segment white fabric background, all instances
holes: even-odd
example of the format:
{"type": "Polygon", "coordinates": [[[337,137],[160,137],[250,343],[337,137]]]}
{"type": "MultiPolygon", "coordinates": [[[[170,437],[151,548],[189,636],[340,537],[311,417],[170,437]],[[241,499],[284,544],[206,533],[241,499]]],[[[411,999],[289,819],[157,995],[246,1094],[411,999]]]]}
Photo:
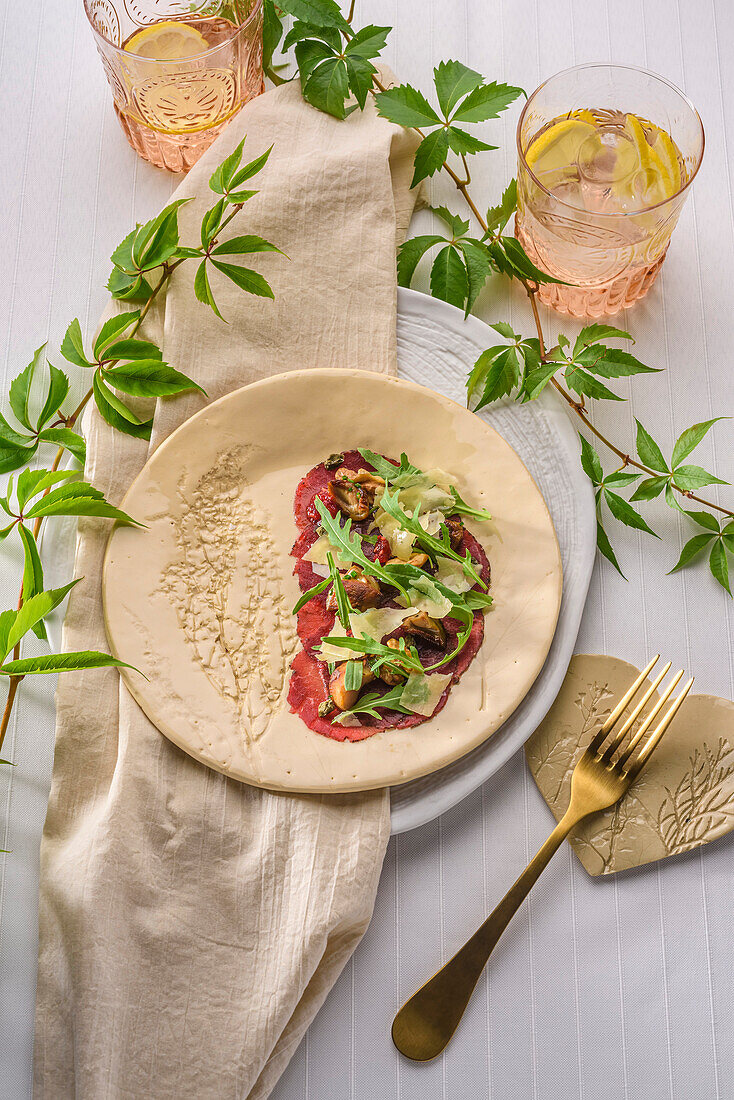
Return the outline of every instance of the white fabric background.
{"type": "MultiPolygon", "coordinates": [[[[553,822],[518,756],[481,790],[434,824],[392,840],[372,925],[273,1095],[279,1100],[410,1100],[427,1097],[516,1100],[709,1100],[732,1097],[734,975],[731,964],[733,840],[609,881],[591,881],[567,851],[561,852],[499,948],[454,1042],[442,1059],[421,1068],[398,1059],[389,1041],[389,1021],[402,1000],[470,933],[545,837],[553,822]]],[[[692,421],[734,410],[731,363],[734,269],[731,147],[734,143],[734,9],[728,0],[450,0],[437,2],[361,0],[359,19],[396,26],[386,58],[402,78],[427,88],[432,64],[454,55],[492,77],[531,87],[565,65],[601,59],[646,66],[682,85],[700,109],[708,135],[705,160],[660,280],[646,301],[618,321],[636,333],[640,357],[666,369],[666,374],[636,381],[634,401],[603,411],[609,433],[632,440],[635,414],[652,427],[664,447],[692,421]]],[[[102,308],[109,253],[135,220],[145,219],[165,201],[176,181],[137,159],[122,138],[79,0],[46,0],[38,5],[4,5],[0,43],[0,146],[3,378],[13,378],[45,338],[54,350],[73,315],[89,328],[102,308]]],[[[696,672],[698,689],[734,698],[732,604],[702,570],[666,578],[683,538],[675,517],[661,506],[655,517],[662,544],[625,531],[615,539],[629,584],[604,564],[597,568],[577,649],[607,651],[638,662],[658,650],[696,672]]],[[[21,1100],[29,1095],[35,970],[38,843],[51,775],[53,683],[43,679],[25,682],[5,750],[18,767],[0,777],[0,847],[13,848],[0,869],[0,1097],[21,1100]]],[[[476,161],[476,190],[483,202],[494,198],[513,169],[514,110],[494,126],[500,151],[476,161]]],[[[487,320],[503,318],[530,332],[526,305],[503,288],[481,297],[480,312],[487,320]]],[[[725,423],[701,450],[701,462],[734,481],[733,427],[725,423]]],[[[16,599],[17,560],[3,543],[0,582],[3,607],[16,599]]]]}

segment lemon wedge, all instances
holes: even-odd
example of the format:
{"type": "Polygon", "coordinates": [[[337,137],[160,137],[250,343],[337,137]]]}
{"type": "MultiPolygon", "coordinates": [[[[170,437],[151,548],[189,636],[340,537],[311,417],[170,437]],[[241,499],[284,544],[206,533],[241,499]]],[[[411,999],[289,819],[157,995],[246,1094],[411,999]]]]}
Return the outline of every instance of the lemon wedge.
{"type": "Polygon", "coordinates": [[[132,36],[124,45],[125,51],[154,60],[170,61],[195,57],[208,49],[210,45],[200,32],[186,23],[174,21],[163,21],[144,28],[132,36]]]}
{"type": "Polygon", "coordinates": [[[679,190],[682,184],[680,163],[677,148],[668,133],[658,128],[653,148],[657,153],[666,169],[670,174],[675,192],[679,190]]]}
{"type": "MultiPolygon", "coordinates": [[[[580,117],[568,117],[554,123],[541,133],[530,145],[526,154],[526,161],[535,174],[547,185],[551,185],[549,177],[576,174],[577,157],[583,143],[595,135],[596,129],[592,122],[580,117]]],[[[590,112],[583,112],[591,117],[590,112]]]]}
{"type": "Polygon", "coordinates": [[[674,162],[677,167],[677,160],[672,153],[672,143],[667,134],[671,149],[667,151],[659,141],[662,131],[657,128],[656,141],[654,146],[649,143],[639,119],[635,115],[627,113],[625,124],[625,130],[636,148],[640,169],[634,179],[633,188],[638,201],[644,206],[650,206],[664,201],[674,195],[679,186],[679,171],[674,175],[674,162]],[[659,155],[663,149],[663,156],[659,155]]]}

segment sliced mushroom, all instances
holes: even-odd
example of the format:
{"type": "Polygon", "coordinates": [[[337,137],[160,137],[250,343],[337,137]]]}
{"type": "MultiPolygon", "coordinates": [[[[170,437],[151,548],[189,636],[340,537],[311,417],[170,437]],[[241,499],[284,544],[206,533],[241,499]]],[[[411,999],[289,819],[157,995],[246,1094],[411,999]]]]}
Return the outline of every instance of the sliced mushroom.
{"type": "Polygon", "coordinates": [[[385,481],[373,472],[362,469],[356,472],[342,465],[336,472],[336,477],[329,487],[331,494],[336,501],[342,511],[356,520],[365,519],[374,503],[376,493],[384,488],[385,481]]]}
{"type": "Polygon", "coordinates": [[[403,621],[403,627],[409,634],[419,637],[432,644],[439,647],[444,647],[446,643],[446,633],[442,623],[430,616],[425,611],[421,611],[403,621]]]}
{"type": "Polygon", "coordinates": [[[327,470],[336,470],[344,463],[344,455],[341,453],[333,453],[324,461],[324,465],[327,470]]]}
{"type": "MultiPolygon", "coordinates": [[[[341,476],[328,483],[329,493],[341,511],[354,521],[360,521],[365,519],[369,516],[372,503],[371,496],[351,479],[347,480],[341,476]]],[[[337,472],[341,474],[341,470],[337,472]]]]}
{"type": "Polygon", "coordinates": [[[363,668],[362,683],[360,688],[347,690],[345,686],[346,673],[349,662],[339,664],[330,678],[329,683],[329,689],[330,697],[340,710],[349,710],[357,700],[361,687],[375,680],[375,675],[364,659],[361,662],[363,668]]]}
{"type": "Polygon", "coordinates": [[[447,518],[445,522],[449,532],[450,544],[453,550],[457,550],[463,539],[465,530],[462,519],[457,516],[452,516],[447,518]]]}
{"type": "Polygon", "coordinates": [[[421,553],[414,553],[407,561],[403,561],[402,559],[395,557],[388,560],[387,565],[410,565],[419,568],[424,568],[429,560],[428,555],[421,553]]]}
{"type": "MultiPolygon", "coordinates": [[[[394,686],[404,681],[408,675],[407,668],[402,674],[395,671],[386,665],[382,665],[379,670],[378,675],[381,680],[390,686],[394,686]]],[[[399,651],[400,644],[397,638],[388,638],[385,644],[390,648],[399,651]]],[[[399,659],[396,659],[395,665],[400,665],[399,659]]]]}
{"type": "MultiPolygon", "coordinates": [[[[381,597],[381,590],[379,584],[375,578],[364,574],[361,570],[354,569],[349,575],[342,577],[343,587],[352,607],[360,612],[377,606],[381,597]]],[[[337,606],[335,593],[332,586],[325,606],[330,610],[336,610],[337,606]]]]}

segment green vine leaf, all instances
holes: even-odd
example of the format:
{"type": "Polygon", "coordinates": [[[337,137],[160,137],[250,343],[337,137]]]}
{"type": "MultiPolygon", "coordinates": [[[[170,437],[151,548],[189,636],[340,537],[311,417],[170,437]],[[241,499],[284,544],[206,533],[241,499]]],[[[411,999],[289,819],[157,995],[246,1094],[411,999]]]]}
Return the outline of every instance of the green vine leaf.
{"type": "Polygon", "coordinates": [[[93,394],[96,405],[101,415],[110,426],[124,433],[137,438],[149,440],[151,435],[153,422],[152,418],[144,422],[116,396],[106,384],[98,370],[93,377],[93,394]]]}
{"type": "Polygon", "coordinates": [[[603,480],[603,468],[599,455],[593,446],[584,436],[579,433],[579,437],[581,442],[581,464],[584,471],[591,481],[593,485],[600,485],[603,480]]]}
{"type": "Polygon", "coordinates": [[[348,30],[349,26],[338,5],[334,0],[282,0],[278,0],[278,7],[284,12],[293,16],[298,20],[315,28],[324,28],[331,27],[340,30],[348,30]]]}
{"type": "Polygon", "coordinates": [[[517,209],[517,181],[513,178],[507,186],[498,205],[488,209],[486,217],[487,230],[483,239],[487,239],[502,232],[511,217],[517,209]]]}
{"type": "Polygon", "coordinates": [[[631,501],[649,501],[659,496],[664,490],[669,482],[668,477],[664,476],[648,477],[641,482],[630,498],[631,501]]]}
{"type": "Polygon", "coordinates": [[[64,448],[84,466],[86,456],[86,444],[83,436],[68,428],[48,428],[39,434],[39,441],[53,444],[64,448]]]}
{"type": "Polygon", "coordinates": [[[605,501],[614,517],[627,526],[642,531],[655,537],[660,538],[649,526],[642,516],[623,498],[605,487],[603,491],[605,501]]]}
{"type": "Polygon", "coordinates": [[[649,433],[636,418],[637,432],[636,446],[638,456],[643,464],[656,471],[669,475],[670,471],[660,448],[649,433]]]}
{"type": "Polygon", "coordinates": [[[108,503],[102,492],[86,482],[78,481],[72,483],[58,486],[39,499],[25,515],[26,520],[56,515],[71,516],[84,516],[106,518],[116,520],[124,524],[143,526],[126,513],[108,503]]]}
{"type": "Polygon", "coordinates": [[[72,671],[80,671],[105,667],[130,668],[137,671],[134,667],[107,654],[97,651],[80,651],[68,653],[46,655],[6,662],[0,666],[0,674],[10,676],[21,676],[41,674],[48,674],[72,671]]]}
{"type": "Polygon", "coordinates": [[[266,74],[270,73],[272,66],[274,54],[282,38],[283,32],[283,25],[277,13],[273,0],[263,0],[263,67],[266,74]]]}
{"type": "Polygon", "coordinates": [[[713,544],[710,554],[709,563],[711,572],[714,577],[730,596],[732,596],[729,579],[729,570],[726,550],[721,539],[717,539],[713,544]]]}
{"type": "Polygon", "coordinates": [[[152,359],[126,363],[106,370],[104,376],[114,388],[133,396],[154,397],[163,397],[195,390],[205,395],[205,391],[190,378],[166,364],[156,359],[152,359]]]}
{"type": "Polygon", "coordinates": [[[482,75],[456,61],[451,60],[440,63],[434,70],[434,84],[441,116],[423,95],[410,85],[402,85],[377,94],[375,98],[379,114],[390,121],[408,127],[433,131],[424,136],[415,154],[413,186],[431,176],[443,166],[450,147],[456,154],[467,155],[493,148],[461,128],[455,123],[479,123],[495,118],[503,111],[522,93],[521,89],[498,83],[485,84],[482,75]]]}
{"type": "Polygon", "coordinates": [[[89,367],[93,365],[87,358],[84,351],[83,340],[79,321],[75,318],[70,324],[67,329],[61,344],[60,350],[62,355],[68,362],[81,367],[89,367]]]}
{"type": "Polygon", "coordinates": [[[671,465],[675,469],[702,441],[713,426],[713,425],[727,417],[717,417],[710,420],[698,423],[685,430],[679,437],[674,446],[671,465]]]}
{"type": "MultiPolygon", "coordinates": [[[[139,322],[141,312],[137,309],[120,313],[108,319],[102,326],[94,343],[94,354],[96,362],[102,360],[109,348],[117,343],[122,339],[122,335],[139,322]]],[[[109,354],[108,358],[115,357],[109,354]]]]}
{"type": "Polygon", "coordinates": [[[622,571],[606,531],[597,517],[597,547],[599,551],[614,567],[621,576],[625,579],[627,579],[622,571]]]}
{"type": "Polygon", "coordinates": [[[376,96],[378,113],[392,122],[407,128],[423,128],[441,125],[441,118],[421,92],[407,83],[387,90],[376,96]]]}
{"type": "Polygon", "coordinates": [[[196,298],[201,302],[209,306],[220,320],[224,321],[213,295],[208,276],[206,259],[199,266],[196,273],[194,281],[194,290],[196,298]]]}
{"type": "Polygon", "coordinates": [[[682,465],[675,468],[674,473],[675,484],[685,491],[694,491],[711,484],[729,484],[697,465],[682,465]]]}
{"type": "Polygon", "coordinates": [[[212,259],[212,265],[240,288],[250,294],[261,297],[274,298],[274,294],[270,285],[262,275],[250,269],[212,259]]]}
{"type": "Polygon", "coordinates": [[[37,349],[27,367],[11,382],[9,394],[10,405],[13,413],[19,423],[29,431],[33,431],[33,427],[30,421],[29,404],[31,386],[35,372],[46,345],[44,344],[37,349]]]}
{"type": "Polygon", "coordinates": [[[447,245],[437,255],[432,265],[430,285],[433,296],[456,306],[462,309],[469,293],[469,286],[466,268],[458,251],[453,245],[447,245]]]}
{"type": "Polygon", "coordinates": [[[61,603],[69,591],[82,579],[78,578],[60,588],[37,593],[23,603],[19,610],[10,613],[12,620],[6,611],[0,619],[0,653],[2,662],[29,631],[40,622],[57,606],[61,603]]]}
{"type": "Polygon", "coordinates": [[[704,533],[693,536],[683,547],[679,559],[669,572],[669,575],[682,569],[700,555],[703,551],[716,536],[712,533],[704,533]]]}

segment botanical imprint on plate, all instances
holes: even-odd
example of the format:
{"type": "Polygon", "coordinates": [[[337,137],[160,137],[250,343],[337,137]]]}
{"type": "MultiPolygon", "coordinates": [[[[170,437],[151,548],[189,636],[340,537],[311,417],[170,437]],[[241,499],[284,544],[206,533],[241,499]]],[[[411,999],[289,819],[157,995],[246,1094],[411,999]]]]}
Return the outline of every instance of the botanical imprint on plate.
{"type": "Polygon", "coordinates": [[[246,448],[227,450],[190,490],[185,490],[182,478],[178,488],[180,512],[173,520],[177,553],[164,569],[161,587],[173,606],[186,641],[211,684],[234,711],[247,743],[259,739],[266,731],[283,698],[296,639],[290,609],[286,603],[269,516],[248,497],[245,470],[246,448]]]}
{"type": "MultiPolygon", "coordinates": [[[[619,805],[580,824],[571,836],[571,844],[587,870],[594,875],[611,873],[689,850],[734,829],[734,704],[707,696],[694,696],[687,701],[646,768],[619,805]]],[[[549,714],[526,745],[526,755],[533,777],[557,819],[561,817],[569,802],[572,771],[583,751],[637,671],[622,661],[598,656],[580,656],[573,658],[565,683],[549,714]]]]}

